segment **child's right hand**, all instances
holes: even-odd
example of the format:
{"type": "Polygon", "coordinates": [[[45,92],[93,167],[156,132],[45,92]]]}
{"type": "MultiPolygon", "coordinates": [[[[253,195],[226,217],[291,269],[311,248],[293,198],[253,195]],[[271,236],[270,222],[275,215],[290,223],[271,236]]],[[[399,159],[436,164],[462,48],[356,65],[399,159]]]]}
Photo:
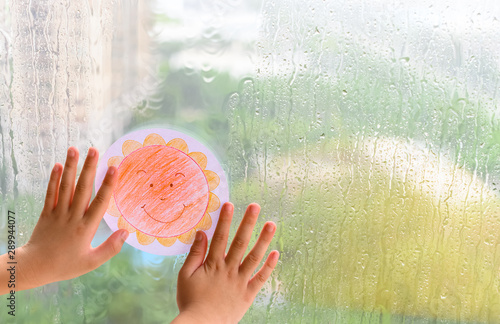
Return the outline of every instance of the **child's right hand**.
{"type": "Polygon", "coordinates": [[[181,313],[172,323],[236,323],[241,319],[268,278],[278,262],[279,255],[278,251],[272,251],[267,258],[261,269],[254,275],[253,274],[263,257],[275,233],[276,225],[272,222],[266,223],[255,245],[243,261],[242,260],[251,237],[260,209],[259,205],[255,204],[249,205],[229,250],[226,256],[225,252],[234,208],[232,204],[226,203],[222,208],[219,220],[213,237],[208,255],[205,260],[207,248],[207,237],[202,231],[198,232],[195,241],[187,258],[179,274],[177,290],[177,302],[181,313]]]}

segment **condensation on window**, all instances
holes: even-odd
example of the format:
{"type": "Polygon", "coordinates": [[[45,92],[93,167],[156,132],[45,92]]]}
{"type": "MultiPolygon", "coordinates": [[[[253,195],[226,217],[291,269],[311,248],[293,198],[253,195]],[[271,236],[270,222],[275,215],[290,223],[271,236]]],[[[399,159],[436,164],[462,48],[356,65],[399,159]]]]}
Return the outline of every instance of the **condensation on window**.
{"type": "MultiPolygon", "coordinates": [[[[256,201],[263,206],[259,226],[272,219],[279,226],[272,247],[281,251],[281,261],[242,322],[247,323],[462,323],[466,322],[495,323],[500,321],[500,240],[500,88],[500,5],[495,1],[393,1],[209,0],[160,1],[90,0],[86,1],[6,0],[0,3],[0,141],[2,216],[15,209],[18,222],[18,244],[26,243],[38,218],[52,164],[63,161],[69,145],[78,147],[83,153],[92,145],[102,151],[126,132],[149,126],[181,129],[204,143],[214,151],[228,173],[231,200],[236,204],[235,222],[240,220],[246,204],[256,201]]],[[[95,271],[76,279],[18,293],[18,303],[29,308],[29,312],[18,312],[17,321],[44,323],[157,323],[171,320],[176,314],[176,275],[186,257],[154,256],[125,245],[120,254],[95,271]]],[[[102,223],[92,244],[100,244],[111,231],[102,223]]],[[[6,241],[5,217],[0,217],[0,240],[6,241]]]]}

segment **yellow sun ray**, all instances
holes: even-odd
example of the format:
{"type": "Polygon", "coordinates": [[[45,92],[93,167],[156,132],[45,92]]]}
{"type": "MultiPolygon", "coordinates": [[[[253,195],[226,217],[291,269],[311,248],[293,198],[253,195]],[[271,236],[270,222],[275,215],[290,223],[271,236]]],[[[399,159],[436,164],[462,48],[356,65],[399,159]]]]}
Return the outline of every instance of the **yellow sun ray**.
{"type": "Polygon", "coordinates": [[[111,166],[113,166],[118,167],[124,158],[120,156],[114,156],[109,159],[108,160],[108,164],[107,162],[108,167],[111,166]]]}
{"type": "Polygon", "coordinates": [[[212,225],[212,220],[210,215],[208,214],[210,213],[205,213],[205,214],[201,221],[196,225],[195,229],[206,230],[210,229],[212,225]]]}
{"type": "Polygon", "coordinates": [[[134,151],[142,147],[142,144],[134,140],[127,140],[123,143],[122,148],[122,152],[125,157],[134,151]]]}
{"type": "Polygon", "coordinates": [[[206,155],[201,152],[192,152],[188,154],[204,171],[207,165],[207,159],[206,155]]]}
{"type": "Polygon", "coordinates": [[[157,238],[157,241],[164,246],[169,247],[173,245],[177,239],[177,237],[171,237],[167,238],[157,238]]]}
{"type": "Polygon", "coordinates": [[[145,139],[143,144],[144,148],[145,146],[154,145],[166,145],[166,143],[164,139],[159,135],[155,133],[150,133],[145,139]]]}
{"type": "Polygon", "coordinates": [[[188,152],[188,146],[186,142],[182,139],[178,138],[175,138],[168,142],[166,145],[177,149],[187,154],[188,152]]]}
{"type": "Polygon", "coordinates": [[[142,245],[148,245],[152,243],[154,241],[156,237],[152,236],[151,236],[140,231],[137,231],[136,234],[138,242],[142,245]]]}
{"type": "Polygon", "coordinates": [[[217,210],[220,206],[220,201],[218,197],[214,194],[211,192],[209,192],[209,202],[207,208],[207,212],[213,212],[217,210]]]}
{"type": "Polygon", "coordinates": [[[132,233],[137,230],[132,226],[125,220],[123,216],[120,216],[118,220],[117,226],[121,229],[125,229],[130,233],[132,233]]]}
{"type": "Polygon", "coordinates": [[[115,217],[120,217],[121,215],[121,214],[116,205],[116,204],[113,194],[112,196],[107,209],[107,213],[112,216],[115,217]]]}
{"type": "Polygon", "coordinates": [[[208,183],[210,191],[212,191],[215,189],[216,189],[220,182],[220,178],[219,177],[215,172],[208,170],[204,170],[204,173],[208,183]]]}
{"type": "Polygon", "coordinates": [[[178,237],[179,241],[180,241],[185,244],[191,244],[194,240],[196,234],[196,230],[194,228],[189,231],[179,236],[178,237]]]}

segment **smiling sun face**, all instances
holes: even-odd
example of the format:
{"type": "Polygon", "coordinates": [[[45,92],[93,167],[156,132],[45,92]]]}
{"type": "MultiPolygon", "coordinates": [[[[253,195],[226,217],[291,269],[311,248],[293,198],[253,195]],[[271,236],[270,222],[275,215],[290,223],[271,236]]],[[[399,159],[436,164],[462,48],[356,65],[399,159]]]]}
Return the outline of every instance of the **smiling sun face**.
{"type": "Polygon", "coordinates": [[[107,213],[118,218],[118,227],[136,233],[138,242],[143,245],[151,244],[155,239],[164,246],[172,246],[177,239],[183,243],[188,244],[192,243],[197,230],[208,230],[212,225],[212,220],[209,213],[217,210],[221,204],[218,198],[212,191],[219,185],[219,178],[216,173],[205,169],[207,164],[207,157],[201,152],[188,152],[188,147],[185,141],[177,138],[165,143],[164,139],[159,134],[151,134],[146,137],[143,144],[132,140],[125,141],[122,146],[123,156],[113,156],[108,161],[108,166],[115,165],[118,169],[118,183],[115,189],[107,213]]]}

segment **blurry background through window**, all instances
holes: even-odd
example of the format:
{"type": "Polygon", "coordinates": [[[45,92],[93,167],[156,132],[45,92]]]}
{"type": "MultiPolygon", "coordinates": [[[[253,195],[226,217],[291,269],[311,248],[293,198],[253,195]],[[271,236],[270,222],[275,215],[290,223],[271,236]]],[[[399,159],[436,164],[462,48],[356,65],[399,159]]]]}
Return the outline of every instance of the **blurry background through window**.
{"type": "MultiPolygon", "coordinates": [[[[499,323],[500,319],[500,41],[500,3],[495,0],[462,1],[316,0],[224,0],[144,1],[108,0],[0,0],[0,193],[1,197],[0,240],[6,242],[7,209],[17,212],[18,246],[27,241],[38,218],[52,164],[64,161],[66,149],[72,144],[84,152],[92,145],[103,151],[122,134],[145,126],[169,127],[185,131],[210,147],[218,156],[229,177],[231,200],[235,203],[238,222],[247,203],[255,201],[263,205],[259,226],[272,219],[279,227],[272,246],[283,254],[276,270],[242,322],[247,323],[499,323]]],[[[79,278],[17,294],[17,323],[162,323],[176,316],[176,275],[185,257],[154,256],[125,245],[120,254],[97,270],[79,278]]],[[[98,245],[111,233],[103,222],[93,243],[98,245]]],[[[1,322],[8,321],[6,309],[0,312],[1,322]]]]}

